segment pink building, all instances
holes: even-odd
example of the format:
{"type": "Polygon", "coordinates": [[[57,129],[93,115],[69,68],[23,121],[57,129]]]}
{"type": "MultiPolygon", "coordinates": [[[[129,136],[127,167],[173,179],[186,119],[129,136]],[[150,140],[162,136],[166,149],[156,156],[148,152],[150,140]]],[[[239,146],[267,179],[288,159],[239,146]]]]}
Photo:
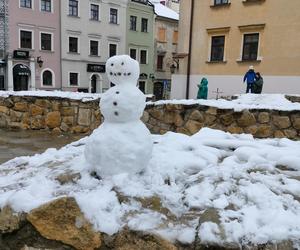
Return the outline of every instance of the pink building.
{"type": "Polygon", "coordinates": [[[9,0],[8,6],[9,14],[9,53],[7,63],[7,76],[8,80],[7,89],[12,90],[59,89],[61,88],[61,71],[60,58],[61,54],[60,41],[60,0],[9,0]]]}

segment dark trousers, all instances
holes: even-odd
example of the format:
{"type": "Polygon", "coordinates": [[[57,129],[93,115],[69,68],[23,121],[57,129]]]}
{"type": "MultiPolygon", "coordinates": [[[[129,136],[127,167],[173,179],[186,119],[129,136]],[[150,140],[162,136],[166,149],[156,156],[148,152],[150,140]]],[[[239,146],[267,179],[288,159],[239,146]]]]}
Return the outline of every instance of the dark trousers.
{"type": "Polygon", "coordinates": [[[253,83],[247,83],[246,93],[253,93],[253,83]]]}

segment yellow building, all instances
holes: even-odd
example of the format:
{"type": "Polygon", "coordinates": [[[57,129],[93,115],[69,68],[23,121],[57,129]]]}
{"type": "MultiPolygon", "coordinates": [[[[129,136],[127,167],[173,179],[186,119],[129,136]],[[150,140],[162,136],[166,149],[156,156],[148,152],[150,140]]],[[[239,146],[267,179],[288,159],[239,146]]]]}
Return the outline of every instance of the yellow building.
{"type": "Polygon", "coordinates": [[[214,98],[219,91],[222,96],[244,93],[246,88],[243,78],[250,65],[254,66],[255,71],[261,73],[264,79],[263,93],[279,93],[300,94],[300,0],[295,0],[182,0],[180,6],[179,39],[178,56],[180,63],[177,73],[172,76],[172,83],[171,98],[179,99],[184,98],[196,98],[198,84],[202,77],[207,77],[209,84],[209,97],[214,98]]]}

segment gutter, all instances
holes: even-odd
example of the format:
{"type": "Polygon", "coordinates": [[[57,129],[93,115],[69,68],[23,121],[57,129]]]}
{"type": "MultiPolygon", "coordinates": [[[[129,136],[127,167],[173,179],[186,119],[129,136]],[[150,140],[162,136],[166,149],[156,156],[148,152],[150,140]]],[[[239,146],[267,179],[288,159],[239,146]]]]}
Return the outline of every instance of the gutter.
{"type": "Polygon", "coordinates": [[[190,20],[190,24],[189,41],[189,47],[188,56],[187,73],[187,77],[186,94],[186,99],[189,99],[190,82],[191,66],[192,48],[192,35],[193,29],[194,11],[194,7],[195,1],[193,0],[191,0],[191,7],[190,20]]]}

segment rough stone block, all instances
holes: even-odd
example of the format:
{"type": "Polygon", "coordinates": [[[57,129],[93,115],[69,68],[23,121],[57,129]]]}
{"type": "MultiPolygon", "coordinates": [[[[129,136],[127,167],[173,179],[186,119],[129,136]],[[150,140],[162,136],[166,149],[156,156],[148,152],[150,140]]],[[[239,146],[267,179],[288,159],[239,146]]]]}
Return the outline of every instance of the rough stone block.
{"type": "Polygon", "coordinates": [[[30,113],[32,116],[43,115],[44,111],[44,109],[39,106],[38,106],[34,104],[30,105],[30,113]]]}
{"type": "Polygon", "coordinates": [[[272,120],[273,120],[274,125],[280,129],[285,129],[290,127],[291,125],[291,124],[290,120],[288,116],[273,116],[272,120]]]}
{"type": "Polygon", "coordinates": [[[78,118],[78,124],[84,126],[90,126],[91,124],[91,110],[89,109],[81,108],[79,109],[78,118]]]}
{"type": "Polygon", "coordinates": [[[28,111],[28,103],[22,102],[19,102],[15,103],[15,104],[13,109],[17,111],[26,112],[28,111]]]}
{"type": "Polygon", "coordinates": [[[49,112],[46,117],[46,123],[47,127],[51,128],[52,129],[60,126],[61,122],[61,116],[60,112],[56,111],[52,112],[49,112]]]}
{"type": "Polygon", "coordinates": [[[248,127],[256,124],[256,120],[254,114],[253,114],[248,110],[244,110],[240,118],[237,119],[237,124],[241,127],[248,127]]]}

